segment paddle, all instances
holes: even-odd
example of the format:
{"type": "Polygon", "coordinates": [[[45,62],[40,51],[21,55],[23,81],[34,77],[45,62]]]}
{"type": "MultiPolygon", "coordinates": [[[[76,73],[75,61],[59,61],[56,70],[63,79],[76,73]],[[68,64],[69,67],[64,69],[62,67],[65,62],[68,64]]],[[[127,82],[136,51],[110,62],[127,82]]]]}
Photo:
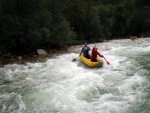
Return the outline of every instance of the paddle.
{"type": "Polygon", "coordinates": [[[107,63],[107,65],[111,65],[106,59],[104,56],[103,57],[107,63]]]}
{"type": "Polygon", "coordinates": [[[72,62],[75,62],[76,60],[79,56],[78,57],[73,59],[72,62]]]}

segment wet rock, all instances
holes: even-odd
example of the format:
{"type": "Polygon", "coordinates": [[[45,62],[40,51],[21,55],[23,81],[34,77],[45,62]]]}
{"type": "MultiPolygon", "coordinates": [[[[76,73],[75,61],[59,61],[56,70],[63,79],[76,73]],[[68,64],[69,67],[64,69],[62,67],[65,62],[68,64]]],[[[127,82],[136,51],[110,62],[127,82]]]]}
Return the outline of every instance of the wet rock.
{"type": "Polygon", "coordinates": [[[27,65],[26,62],[18,62],[17,64],[26,66],[27,65]]]}
{"type": "Polygon", "coordinates": [[[22,60],[22,57],[20,56],[16,57],[20,60],[22,60]]]}
{"type": "Polygon", "coordinates": [[[41,49],[37,49],[37,53],[38,55],[42,55],[43,56],[48,55],[48,54],[45,50],[41,49]]]}

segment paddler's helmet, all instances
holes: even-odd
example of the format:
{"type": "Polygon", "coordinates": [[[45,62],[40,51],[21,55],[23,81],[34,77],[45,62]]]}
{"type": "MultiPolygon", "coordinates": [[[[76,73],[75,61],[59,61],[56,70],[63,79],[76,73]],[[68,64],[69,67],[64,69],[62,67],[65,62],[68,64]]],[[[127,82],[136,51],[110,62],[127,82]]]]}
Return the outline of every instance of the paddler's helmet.
{"type": "Polygon", "coordinates": [[[84,45],[87,46],[87,43],[85,41],[84,45]]]}

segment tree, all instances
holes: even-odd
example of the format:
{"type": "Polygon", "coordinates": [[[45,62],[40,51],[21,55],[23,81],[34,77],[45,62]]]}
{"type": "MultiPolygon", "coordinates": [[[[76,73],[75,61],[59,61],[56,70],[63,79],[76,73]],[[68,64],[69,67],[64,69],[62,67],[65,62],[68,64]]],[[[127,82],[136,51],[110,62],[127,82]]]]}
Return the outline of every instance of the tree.
{"type": "Polygon", "coordinates": [[[107,38],[108,38],[112,35],[111,30],[112,32],[112,23],[113,15],[113,11],[111,6],[106,6],[103,5],[99,6],[98,12],[99,14],[98,13],[99,17],[100,23],[102,27],[102,31],[100,31],[104,34],[102,35],[104,39],[107,38]]]}

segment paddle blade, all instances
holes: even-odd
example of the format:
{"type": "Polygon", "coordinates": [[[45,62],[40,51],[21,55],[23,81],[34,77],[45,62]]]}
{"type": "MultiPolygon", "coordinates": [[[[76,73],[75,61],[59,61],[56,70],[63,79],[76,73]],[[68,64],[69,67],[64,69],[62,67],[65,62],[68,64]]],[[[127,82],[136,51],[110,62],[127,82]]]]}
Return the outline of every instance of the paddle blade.
{"type": "Polygon", "coordinates": [[[73,59],[72,62],[75,62],[76,60],[77,59],[73,59]]]}
{"type": "Polygon", "coordinates": [[[104,58],[107,63],[107,65],[112,65],[106,60],[105,56],[104,58]]]}
{"type": "Polygon", "coordinates": [[[108,62],[107,60],[107,65],[112,65],[108,62]]]}
{"type": "Polygon", "coordinates": [[[72,60],[72,62],[75,62],[76,60],[79,56],[78,57],[72,60]]]}

